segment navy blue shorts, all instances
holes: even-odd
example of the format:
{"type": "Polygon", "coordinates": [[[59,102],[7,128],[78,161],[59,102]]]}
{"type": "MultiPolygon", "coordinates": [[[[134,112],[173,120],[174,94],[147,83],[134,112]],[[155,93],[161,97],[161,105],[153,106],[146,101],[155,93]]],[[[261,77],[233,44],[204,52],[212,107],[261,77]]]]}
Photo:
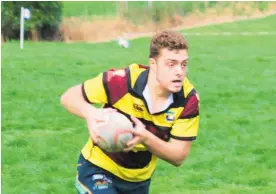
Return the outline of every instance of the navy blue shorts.
{"type": "Polygon", "coordinates": [[[150,179],[142,182],[130,182],[126,181],[95,165],[85,159],[81,154],[79,158],[77,170],[78,174],[76,181],[76,187],[79,194],[149,194],[150,179]]]}

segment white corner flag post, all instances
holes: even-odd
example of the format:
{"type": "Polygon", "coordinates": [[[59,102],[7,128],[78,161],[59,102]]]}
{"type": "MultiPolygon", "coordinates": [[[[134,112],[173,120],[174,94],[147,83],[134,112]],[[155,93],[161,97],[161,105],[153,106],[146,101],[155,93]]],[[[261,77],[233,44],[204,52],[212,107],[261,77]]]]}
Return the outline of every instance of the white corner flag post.
{"type": "Polygon", "coordinates": [[[20,48],[23,49],[24,47],[24,20],[26,19],[30,19],[31,17],[31,15],[30,10],[23,7],[21,7],[20,25],[20,48]]]}
{"type": "Polygon", "coordinates": [[[152,9],[152,0],[148,0],[148,8],[151,9],[152,9]]]}

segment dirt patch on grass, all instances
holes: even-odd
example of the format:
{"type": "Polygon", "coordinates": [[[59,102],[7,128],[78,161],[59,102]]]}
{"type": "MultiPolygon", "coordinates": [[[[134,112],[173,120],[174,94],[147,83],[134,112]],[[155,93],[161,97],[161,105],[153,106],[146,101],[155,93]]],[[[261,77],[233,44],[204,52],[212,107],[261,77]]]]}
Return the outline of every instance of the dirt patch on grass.
{"type": "Polygon", "coordinates": [[[160,30],[167,29],[180,30],[203,26],[230,22],[258,18],[262,18],[276,13],[276,3],[270,3],[265,11],[261,11],[242,2],[235,4],[235,7],[231,7],[224,8],[218,7],[205,9],[204,13],[197,10],[190,14],[183,17],[177,15],[157,23],[152,21],[152,18],[147,19],[143,24],[137,25],[134,24],[122,16],[117,16],[114,18],[108,18],[100,17],[92,19],[73,17],[64,19],[64,20],[61,26],[61,31],[64,37],[64,41],[69,43],[76,42],[105,42],[114,40],[123,35],[128,39],[132,39],[140,37],[150,36],[160,30]]]}

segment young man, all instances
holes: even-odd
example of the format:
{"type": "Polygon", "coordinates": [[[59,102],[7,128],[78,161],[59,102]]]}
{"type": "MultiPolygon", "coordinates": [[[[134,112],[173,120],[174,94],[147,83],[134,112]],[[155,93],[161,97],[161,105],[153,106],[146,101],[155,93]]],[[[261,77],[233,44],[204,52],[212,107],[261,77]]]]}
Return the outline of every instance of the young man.
{"type": "Polygon", "coordinates": [[[61,100],[62,105],[70,112],[86,120],[90,136],[89,140],[82,150],[79,160],[76,186],[79,193],[98,194],[145,194],[149,193],[150,180],[155,170],[157,157],[168,162],[177,167],[181,165],[189,153],[191,147],[192,141],[196,139],[199,122],[199,98],[193,86],[186,77],[188,61],[188,46],[186,41],[182,35],[176,32],[168,31],[163,31],[155,35],[152,40],[150,46],[149,66],[134,64],[122,69],[112,69],[100,74],[96,77],[86,81],[82,84],[73,87],[69,89],[62,95],[61,100]],[[107,112],[117,110],[130,118],[135,125],[135,130],[130,130],[136,137],[128,142],[124,152],[114,153],[106,153],[97,146],[97,135],[94,131],[93,127],[97,121],[104,120],[103,115],[107,112]],[[96,108],[91,105],[95,103],[102,103],[104,108],[96,108]]]}

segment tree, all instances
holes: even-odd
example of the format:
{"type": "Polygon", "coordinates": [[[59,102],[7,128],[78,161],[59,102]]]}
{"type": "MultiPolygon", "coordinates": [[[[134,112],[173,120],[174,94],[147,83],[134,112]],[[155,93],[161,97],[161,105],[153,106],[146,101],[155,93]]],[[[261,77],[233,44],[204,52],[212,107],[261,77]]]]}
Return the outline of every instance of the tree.
{"type": "Polygon", "coordinates": [[[40,2],[30,1],[26,2],[22,1],[6,1],[2,2],[1,13],[1,17],[2,19],[1,24],[2,34],[5,39],[19,39],[20,25],[20,15],[21,7],[27,8],[31,10],[31,19],[25,22],[25,28],[26,34],[32,34],[32,39],[42,39],[51,40],[56,39],[56,35],[58,34],[59,30],[59,25],[62,19],[62,2],[40,2]],[[34,37],[36,33],[38,37],[34,37]]]}

